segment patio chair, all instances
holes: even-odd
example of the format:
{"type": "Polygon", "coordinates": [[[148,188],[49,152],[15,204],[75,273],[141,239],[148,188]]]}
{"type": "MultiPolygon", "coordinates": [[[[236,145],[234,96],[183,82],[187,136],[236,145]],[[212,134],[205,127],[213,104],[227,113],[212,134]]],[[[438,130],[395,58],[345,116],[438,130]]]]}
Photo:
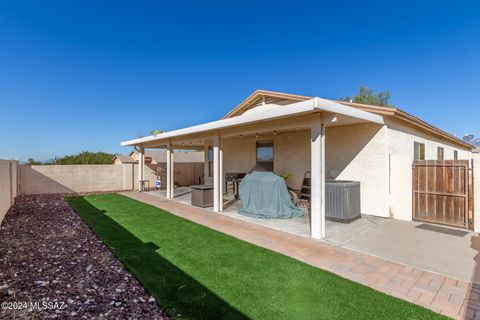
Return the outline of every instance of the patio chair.
{"type": "Polygon", "coordinates": [[[304,206],[308,208],[310,208],[311,193],[311,173],[310,171],[306,171],[304,175],[304,176],[301,188],[300,195],[299,203],[304,206]]]}

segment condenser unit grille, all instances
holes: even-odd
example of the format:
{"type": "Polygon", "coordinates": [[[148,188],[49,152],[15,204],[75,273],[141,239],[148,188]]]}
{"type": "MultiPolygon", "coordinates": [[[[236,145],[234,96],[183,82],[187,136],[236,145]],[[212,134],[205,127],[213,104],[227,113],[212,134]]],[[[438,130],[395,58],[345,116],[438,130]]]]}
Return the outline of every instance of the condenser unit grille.
{"type": "Polygon", "coordinates": [[[326,218],[332,220],[343,222],[349,222],[361,217],[360,208],[360,182],[355,181],[330,180],[325,182],[325,210],[326,218]]]}

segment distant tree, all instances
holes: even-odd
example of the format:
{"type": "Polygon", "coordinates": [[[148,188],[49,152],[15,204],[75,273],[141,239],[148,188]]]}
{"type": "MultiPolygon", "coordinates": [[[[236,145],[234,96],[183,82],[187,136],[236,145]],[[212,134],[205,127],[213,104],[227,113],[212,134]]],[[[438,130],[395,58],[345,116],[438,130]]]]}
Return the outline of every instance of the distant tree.
{"type": "Polygon", "coordinates": [[[108,164],[112,163],[112,161],[114,154],[107,153],[103,152],[90,152],[84,151],[76,155],[71,155],[59,158],[56,160],[55,164],[61,165],[84,164],[108,164]]]}
{"type": "Polygon", "coordinates": [[[480,138],[474,138],[476,137],[472,134],[465,134],[462,139],[467,142],[477,147],[480,147],[480,138]]]}
{"type": "Polygon", "coordinates": [[[164,132],[165,131],[159,130],[152,130],[150,133],[151,135],[155,137],[155,136],[164,132]]]}
{"type": "Polygon", "coordinates": [[[367,104],[381,106],[388,106],[393,107],[393,104],[390,103],[389,100],[391,96],[390,91],[378,92],[378,93],[371,89],[361,86],[358,93],[354,97],[348,96],[340,99],[341,101],[345,101],[357,103],[367,104]]]}
{"type": "Polygon", "coordinates": [[[27,164],[30,165],[41,165],[42,163],[43,162],[37,161],[36,162],[33,158],[29,158],[27,161],[27,164]]]}
{"type": "Polygon", "coordinates": [[[473,142],[474,139],[474,135],[472,134],[466,134],[463,136],[463,140],[469,143],[473,142]]]}

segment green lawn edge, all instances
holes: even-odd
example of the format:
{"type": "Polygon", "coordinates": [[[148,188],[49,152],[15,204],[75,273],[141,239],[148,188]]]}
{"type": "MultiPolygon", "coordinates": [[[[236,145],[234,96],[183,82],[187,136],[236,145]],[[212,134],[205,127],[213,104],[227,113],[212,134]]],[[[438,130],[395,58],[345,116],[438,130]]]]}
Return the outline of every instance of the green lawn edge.
{"type": "Polygon", "coordinates": [[[119,194],[106,194],[66,198],[67,202],[88,225],[98,237],[138,280],[172,318],[199,319],[397,319],[446,319],[440,315],[422,307],[385,294],[283,255],[246,242],[182,218],[166,211],[119,194]]]}

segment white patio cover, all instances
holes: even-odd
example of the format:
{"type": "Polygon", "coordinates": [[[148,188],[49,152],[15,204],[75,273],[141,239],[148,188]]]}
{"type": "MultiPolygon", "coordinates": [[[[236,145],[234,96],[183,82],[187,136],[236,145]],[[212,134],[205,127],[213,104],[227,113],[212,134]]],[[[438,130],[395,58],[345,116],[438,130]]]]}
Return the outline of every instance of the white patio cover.
{"type": "Polygon", "coordinates": [[[203,133],[250,124],[271,120],[284,118],[321,111],[342,115],[373,123],[382,124],[385,122],[381,116],[332,101],[316,97],[312,99],[288,105],[268,105],[260,107],[258,111],[252,112],[246,112],[239,116],[215,121],[180,129],[170,131],[154,136],[150,136],[121,142],[121,146],[137,146],[149,142],[167,142],[168,139],[196,133],[203,133]]]}

